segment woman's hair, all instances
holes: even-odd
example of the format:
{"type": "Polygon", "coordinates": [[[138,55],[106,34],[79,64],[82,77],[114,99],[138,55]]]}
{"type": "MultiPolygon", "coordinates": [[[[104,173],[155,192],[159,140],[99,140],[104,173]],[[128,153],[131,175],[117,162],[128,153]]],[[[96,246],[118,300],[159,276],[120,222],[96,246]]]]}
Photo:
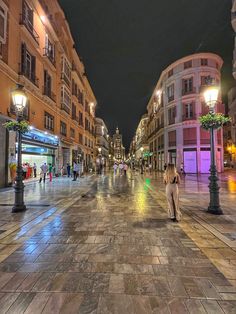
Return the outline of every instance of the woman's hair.
{"type": "Polygon", "coordinates": [[[164,179],[167,184],[170,183],[172,183],[174,179],[177,175],[177,171],[175,165],[173,164],[168,164],[166,170],[165,169],[164,179]]]}

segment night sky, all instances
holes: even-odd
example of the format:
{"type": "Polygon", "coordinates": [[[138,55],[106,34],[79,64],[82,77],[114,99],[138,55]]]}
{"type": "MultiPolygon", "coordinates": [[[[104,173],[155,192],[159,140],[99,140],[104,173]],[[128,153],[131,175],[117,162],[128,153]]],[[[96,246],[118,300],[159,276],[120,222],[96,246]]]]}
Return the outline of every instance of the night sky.
{"type": "Polygon", "coordinates": [[[77,50],[85,65],[87,75],[98,102],[97,115],[103,119],[112,133],[118,125],[123,134],[125,147],[128,147],[133,136],[141,115],[145,112],[146,106],[161,73],[164,68],[177,59],[196,52],[208,51],[220,54],[224,60],[222,89],[224,96],[233,84],[231,72],[233,45],[233,32],[230,19],[231,0],[85,0],[59,0],[69,22],[77,50]]]}

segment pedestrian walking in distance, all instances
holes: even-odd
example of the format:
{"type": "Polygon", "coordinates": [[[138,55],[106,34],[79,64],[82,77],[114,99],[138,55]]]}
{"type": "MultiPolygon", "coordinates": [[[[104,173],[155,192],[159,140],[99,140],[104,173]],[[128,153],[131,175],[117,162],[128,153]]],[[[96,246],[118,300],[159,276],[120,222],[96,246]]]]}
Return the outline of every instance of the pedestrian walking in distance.
{"type": "Polygon", "coordinates": [[[117,173],[117,169],[118,167],[117,163],[114,163],[113,170],[114,168],[114,175],[118,174],[117,173]]]}
{"type": "Polygon", "coordinates": [[[78,165],[76,161],[74,161],[73,164],[73,180],[71,181],[76,181],[77,180],[78,170],[79,170],[78,165]]]}
{"type": "Polygon", "coordinates": [[[71,175],[71,167],[69,163],[67,163],[67,176],[70,177],[71,175]]]}
{"type": "Polygon", "coordinates": [[[45,183],[46,177],[46,175],[48,171],[48,167],[46,163],[45,162],[42,166],[41,164],[40,170],[41,168],[41,173],[39,182],[40,182],[41,184],[42,178],[44,183],[45,183]]]}
{"type": "Polygon", "coordinates": [[[128,165],[126,164],[125,163],[123,168],[124,170],[124,175],[126,176],[127,175],[128,165]]]}
{"type": "Polygon", "coordinates": [[[119,165],[119,174],[122,175],[123,173],[124,165],[122,161],[119,165]]]}
{"type": "Polygon", "coordinates": [[[48,171],[49,173],[49,181],[52,182],[53,172],[53,167],[51,163],[49,163],[48,171]]]}
{"type": "Polygon", "coordinates": [[[166,186],[166,195],[168,203],[168,208],[169,218],[173,221],[180,221],[182,215],[180,211],[179,204],[179,191],[178,184],[180,184],[180,179],[179,174],[178,174],[174,164],[168,164],[164,176],[164,182],[166,186]]]}
{"type": "Polygon", "coordinates": [[[37,176],[37,166],[35,162],[33,165],[34,178],[38,177],[37,176]]]}

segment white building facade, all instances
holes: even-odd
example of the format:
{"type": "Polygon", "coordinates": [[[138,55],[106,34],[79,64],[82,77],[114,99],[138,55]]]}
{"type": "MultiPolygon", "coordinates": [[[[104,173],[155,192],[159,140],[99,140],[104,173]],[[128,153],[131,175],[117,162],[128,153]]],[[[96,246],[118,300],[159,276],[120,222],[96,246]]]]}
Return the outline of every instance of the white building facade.
{"type": "MultiPolygon", "coordinates": [[[[219,56],[211,53],[200,53],[185,57],[175,62],[166,68],[162,73],[147,107],[149,120],[148,125],[148,142],[151,155],[150,159],[153,169],[163,171],[166,163],[174,163],[179,171],[182,163],[186,173],[208,173],[210,168],[210,133],[200,128],[199,117],[210,111],[204,102],[203,91],[209,77],[214,80],[216,84],[220,84],[221,78],[221,69],[223,62],[219,56]]],[[[222,130],[216,132],[215,136],[217,168],[220,173],[223,169],[223,143],[222,130]]],[[[221,101],[221,95],[219,95],[219,102],[216,108],[216,112],[224,112],[224,107],[221,101]]]]}

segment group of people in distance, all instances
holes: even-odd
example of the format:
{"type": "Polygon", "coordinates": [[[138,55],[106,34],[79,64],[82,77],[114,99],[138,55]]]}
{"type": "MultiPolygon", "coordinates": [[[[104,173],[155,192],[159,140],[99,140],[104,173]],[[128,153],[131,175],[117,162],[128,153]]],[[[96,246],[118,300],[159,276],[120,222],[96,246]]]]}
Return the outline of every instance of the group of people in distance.
{"type": "MultiPolygon", "coordinates": [[[[76,181],[78,177],[81,177],[82,173],[82,165],[78,160],[78,163],[75,159],[75,161],[73,161],[72,167],[69,162],[68,164],[67,162],[66,168],[67,176],[70,177],[71,177],[73,173],[73,180],[71,181],[76,181]]],[[[64,173],[64,168],[62,169],[63,171],[64,173]]],[[[63,176],[63,173],[62,174],[63,176]]]]}
{"type": "Polygon", "coordinates": [[[115,176],[119,171],[119,175],[126,175],[128,170],[128,165],[126,163],[122,162],[119,163],[115,162],[113,166],[114,174],[115,176]]]}

